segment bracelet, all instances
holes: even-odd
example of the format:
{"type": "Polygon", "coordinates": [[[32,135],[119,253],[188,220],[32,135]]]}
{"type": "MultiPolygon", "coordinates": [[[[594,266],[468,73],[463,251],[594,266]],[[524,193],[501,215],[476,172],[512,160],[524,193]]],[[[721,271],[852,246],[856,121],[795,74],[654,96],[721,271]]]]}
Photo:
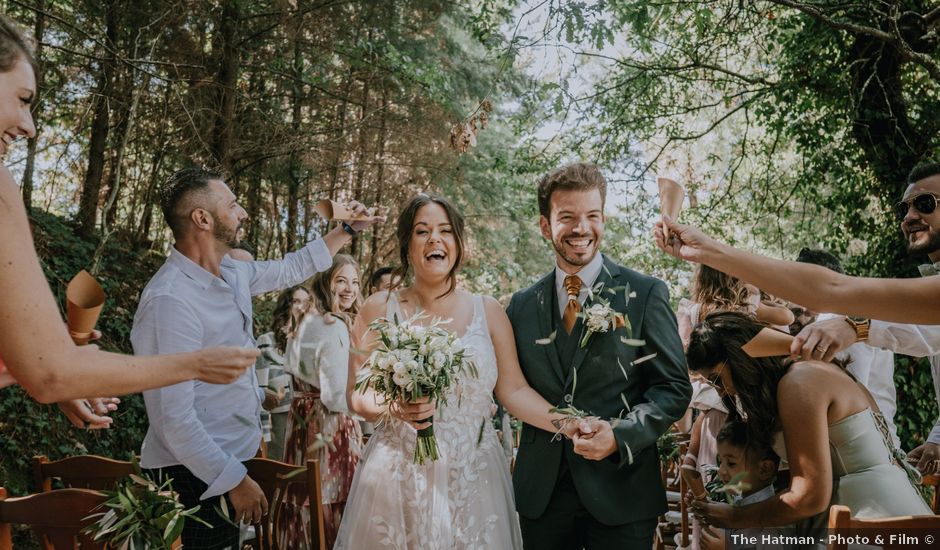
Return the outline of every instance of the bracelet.
{"type": "Polygon", "coordinates": [[[341,226],[344,232],[345,232],[351,236],[355,237],[358,233],[353,227],[346,222],[342,222],[341,226]]]}

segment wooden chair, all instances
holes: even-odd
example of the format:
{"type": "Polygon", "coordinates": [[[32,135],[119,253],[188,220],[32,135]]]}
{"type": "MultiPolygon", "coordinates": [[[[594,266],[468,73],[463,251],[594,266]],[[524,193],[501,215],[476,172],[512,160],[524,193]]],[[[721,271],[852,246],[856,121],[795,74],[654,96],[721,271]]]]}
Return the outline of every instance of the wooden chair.
{"type": "Polygon", "coordinates": [[[59,478],[66,488],[78,488],[98,490],[108,490],[113,489],[118,481],[132,473],[138,473],[133,462],[116,460],[95,455],[81,455],[50,462],[46,457],[41,455],[33,457],[31,461],[37,491],[47,492],[52,490],[51,478],[59,478]]]}
{"type": "Polygon", "coordinates": [[[19,524],[29,526],[39,540],[44,550],[106,549],[106,544],[94,542],[92,536],[81,533],[82,529],[94,522],[96,518],[88,518],[108,498],[100,492],[84,489],[64,489],[14,498],[7,498],[6,490],[0,487],[0,550],[13,550],[11,524],[19,524]]]}
{"type": "Polygon", "coordinates": [[[312,549],[326,550],[324,536],[324,520],[323,509],[320,504],[323,500],[319,464],[319,460],[308,460],[306,468],[262,458],[253,458],[246,463],[248,474],[262,489],[269,504],[269,512],[262,522],[254,525],[256,538],[245,543],[258,550],[287,550],[280,547],[275,527],[280,524],[278,520],[282,512],[287,485],[298,484],[305,485],[310,504],[311,526],[311,540],[309,546],[312,549]]]}
{"type": "Polygon", "coordinates": [[[934,474],[922,476],[922,485],[933,487],[933,494],[931,502],[931,508],[934,514],[940,514],[940,475],[934,474]]]}
{"type": "Polygon", "coordinates": [[[932,515],[891,517],[875,519],[862,519],[852,518],[850,508],[840,505],[832,505],[829,512],[829,535],[842,535],[842,539],[831,542],[828,546],[828,550],[847,550],[849,546],[848,537],[855,535],[866,537],[873,545],[876,535],[880,535],[884,543],[884,548],[901,548],[926,547],[930,545],[923,541],[923,536],[929,531],[935,538],[940,532],[940,516],[932,515]],[[912,538],[906,539],[890,538],[906,535],[912,538]],[[919,540],[924,546],[914,540],[919,540]]]}

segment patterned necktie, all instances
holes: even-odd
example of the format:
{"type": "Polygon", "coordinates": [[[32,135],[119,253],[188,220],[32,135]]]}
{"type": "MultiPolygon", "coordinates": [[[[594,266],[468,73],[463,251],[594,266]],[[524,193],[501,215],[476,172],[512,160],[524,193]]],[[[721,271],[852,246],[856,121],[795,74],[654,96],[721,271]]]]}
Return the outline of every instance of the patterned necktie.
{"type": "Polygon", "coordinates": [[[568,297],[568,301],[563,314],[563,321],[566,332],[570,334],[575,324],[578,314],[581,310],[581,305],[579,301],[580,290],[582,283],[581,279],[576,275],[570,275],[565,277],[564,284],[568,297]]]}
{"type": "Polygon", "coordinates": [[[940,262],[929,264],[923,264],[918,267],[921,276],[932,276],[940,274],[940,262]]]}

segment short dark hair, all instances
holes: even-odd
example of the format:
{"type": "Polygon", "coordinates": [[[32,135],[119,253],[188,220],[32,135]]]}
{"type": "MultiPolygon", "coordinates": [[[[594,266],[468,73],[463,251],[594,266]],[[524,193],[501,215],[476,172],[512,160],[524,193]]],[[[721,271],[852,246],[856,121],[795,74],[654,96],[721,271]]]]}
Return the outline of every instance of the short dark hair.
{"type": "Polygon", "coordinates": [[[179,235],[184,226],[184,221],[190,212],[180,212],[178,207],[189,194],[207,190],[210,181],[217,180],[222,181],[223,177],[219,174],[200,167],[191,167],[177,171],[164,182],[160,194],[160,206],[166,221],[175,236],[179,235]]]}
{"type": "Polygon", "coordinates": [[[744,450],[745,452],[745,460],[755,459],[760,460],[770,460],[777,464],[780,462],[780,457],[768,446],[759,444],[749,440],[747,423],[738,419],[730,419],[720,429],[716,436],[716,443],[725,443],[744,450]]]}
{"type": "Polygon", "coordinates": [[[371,291],[373,289],[378,285],[382,277],[386,275],[390,275],[394,272],[394,268],[390,266],[384,266],[377,269],[371,274],[369,282],[370,286],[369,290],[371,291]]]}
{"type": "Polygon", "coordinates": [[[940,162],[929,161],[917,164],[910,172],[907,178],[907,184],[909,185],[926,178],[940,174],[940,162]]]}
{"type": "Polygon", "coordinates": [[[554,170],[542,177],[538,184],[538,205],[540,214],[546,218],[550,217],[551,195],[557,190],[571,190],[582,191],[594,189],[599,190],[603,206],[606,200],[606,182],[598,166],[592,163],[578,162],[554,170]]]}
{"type": "Polygon", "coordinates": [[[820,249],[812,249],[805,247],[800,250],[796,260],[797,262],[813,264],[821,266],[841,274],[845,274],[841,263],[837,257],[828,251],[820,249]]]}
{"type": "Polygon", "coordinates": [[[17,24],[4,16],[0,15],[0,72],[9,72],[21,58],[25,60],[30,64],[35,74],[37,72],[36,64],[31,45],[17,24]]]}

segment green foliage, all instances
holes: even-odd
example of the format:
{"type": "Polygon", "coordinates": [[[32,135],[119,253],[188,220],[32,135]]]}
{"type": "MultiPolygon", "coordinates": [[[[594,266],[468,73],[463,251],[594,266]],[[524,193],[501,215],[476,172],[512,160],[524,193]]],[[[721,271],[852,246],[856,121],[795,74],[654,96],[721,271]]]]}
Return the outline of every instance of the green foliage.
{"type": "Polygon", "coordinates": [[[106,541],[114,547],[142,548],[170,550],[180,536],[187,520],[210,525],[196,516],[201,506],[186,509],[172,490],[172,480],[168,479],[158,486],[145,475],[132,475],[129,479],[121,481],[114,491],[103,491],[109,498],[103,505],[105,510],[93,515],[99,518],[85,530],[97,541],[106,541]]]}
{"type": "Polygon", "coordinates": [[[894,379],[897,392],[897,411],[894,418],[903,451],[910,451],[924,443],[938,417],[938,409],[929,362],[925,359],[914,359],[898,355],[895,364],[895,374],[894,379]]]}

